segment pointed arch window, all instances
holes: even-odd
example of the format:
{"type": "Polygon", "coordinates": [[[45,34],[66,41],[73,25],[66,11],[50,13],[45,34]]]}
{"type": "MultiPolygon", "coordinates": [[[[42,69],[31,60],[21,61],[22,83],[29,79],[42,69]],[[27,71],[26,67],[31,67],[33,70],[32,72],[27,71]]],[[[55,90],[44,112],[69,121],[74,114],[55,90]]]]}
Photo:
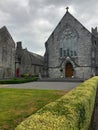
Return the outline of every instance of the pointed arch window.
{"type": "Polygon", "coordinates": [[[62,48],[60,48],[60,57],[64,56],[62,54],[62,48]]]}
{"type": "Polygon", "coordinates": [[[60,57],[64,57],[71,56],[69,57],[73,56],[71,57],[76,57],[78,53],[77,54],[78,46],[78,32],[74,29],[76,28],[73,28],[69,25],[66,24],[66,27],[63,33],[62,34],[60,41],[60,57]]]}

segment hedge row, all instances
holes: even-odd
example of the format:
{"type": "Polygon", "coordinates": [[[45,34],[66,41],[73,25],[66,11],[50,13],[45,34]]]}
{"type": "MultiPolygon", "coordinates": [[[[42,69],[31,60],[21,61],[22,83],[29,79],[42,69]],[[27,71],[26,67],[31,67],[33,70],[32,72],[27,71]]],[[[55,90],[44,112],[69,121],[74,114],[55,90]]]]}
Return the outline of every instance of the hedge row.
{"type": "Polygon", "coordinates": [[[67,94],[54,102],[51,103],[45,106],[36,113],[31,116],[24,121],[19,125],[17,126],[15,130],[88,130],[88,128],[90,123],[91,117],[93,111],[95,99],[97,86],[98,84],[98,77],[94,77],[90,79],[79,85],[79,86],[75,88],[67,94]]]}
{"type": "Polygon", "coordinates": [[[32,78],[17,78],[4,80],[0,80],[0,84],[16,84],[25,83],[35,81],[39,80],[38,79],[38,77],[34,77],[32,78]]]}

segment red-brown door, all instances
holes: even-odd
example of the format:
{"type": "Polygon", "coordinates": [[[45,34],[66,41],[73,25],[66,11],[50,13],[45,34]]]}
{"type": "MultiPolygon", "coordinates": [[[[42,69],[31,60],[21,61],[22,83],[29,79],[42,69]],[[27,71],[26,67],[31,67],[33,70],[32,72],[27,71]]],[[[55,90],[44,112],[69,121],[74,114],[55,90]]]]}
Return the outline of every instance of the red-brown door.
{"type": "Polygon", "coordinates": [[[67,63],[65,67],[65,76],[68,77],[72,77],[73,75],[73,67],[71,63],[67,63]]]}
{"type": "Polygon", "coordinates": [[[20,71],[18,67],[16,70],[16,77],[19,77],[20,71]]]}

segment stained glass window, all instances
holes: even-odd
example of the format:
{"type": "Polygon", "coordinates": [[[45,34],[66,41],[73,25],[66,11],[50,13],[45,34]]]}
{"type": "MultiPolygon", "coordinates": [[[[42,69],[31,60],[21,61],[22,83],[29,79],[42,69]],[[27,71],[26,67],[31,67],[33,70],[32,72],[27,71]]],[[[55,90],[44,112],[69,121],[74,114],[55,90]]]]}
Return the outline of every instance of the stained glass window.
{"type": "Polygon", "coordinates": [[[64,57],[67,56],[65,57],[70,56],[77,56],[77,52],[78,48],[77,50],[78,45],[77,47],[78,41],[78,35],[76,31],[75,29],[74,31],[74,29],[69,26],[71,25],[67,25],[64,32],[63,32],[60,43],[61,43],[60,46],[60,57],[64,57]]]}

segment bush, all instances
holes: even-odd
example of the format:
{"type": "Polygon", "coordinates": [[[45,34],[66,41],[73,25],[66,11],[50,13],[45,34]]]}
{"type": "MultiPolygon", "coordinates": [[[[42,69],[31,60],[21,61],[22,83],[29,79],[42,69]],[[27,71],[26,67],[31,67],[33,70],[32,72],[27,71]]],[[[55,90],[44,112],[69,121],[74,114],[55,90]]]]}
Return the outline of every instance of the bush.
{"type": "Polygon", "coordinates": [[[38,77],[38,75],[25,74],[21,74],[21,77],[24,78],[29,78],[38,77]]]}
{"type": "Polygon", "coordinates": [[[97,86],[98,84],[98,77],[93,77],[95,78],[92,78],[79,85],[79,86],[75,88],[67,94],[54,102],[51,103],[45,106],[36,113],[31,116],[21,123],[15,130],[88,130],[89,125],[91,118],[94,106],[95,99],[97,86]]]}
{"type": "Polygon", "coordinates": [[[15,78],[11,79],[3,80],[0,81],[0,84],[17,84],[31,82],[39,80],[38,79],[38,77],[33,77],[31,78],[15,78]]]}

